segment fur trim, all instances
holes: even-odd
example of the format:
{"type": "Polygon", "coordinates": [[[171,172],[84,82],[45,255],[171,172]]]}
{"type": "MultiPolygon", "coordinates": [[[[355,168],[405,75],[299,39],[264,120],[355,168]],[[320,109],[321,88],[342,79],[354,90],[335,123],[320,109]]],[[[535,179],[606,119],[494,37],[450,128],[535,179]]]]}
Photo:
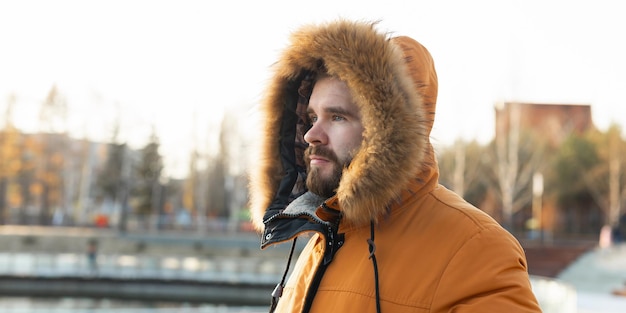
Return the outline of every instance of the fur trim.
{"type": "Polygon", "coordinates": [[[293,33],[290,44],[274,67],[275,71],[260,109],[263,114],[258,164],[253,167],[250,178],[250,204],[253,220],[257,229],[262,229],[262,219],[275,194],[282,175],[278,144],[280,125],[287,84],[306,70],[316,71],[321,60],[329,74],[336,76],[347,83],[362,114],[362,121],[365,128],[362,145],[348,168],[344,170],[337,192],[337,199],[344,216],[343,221],[353,225],[361,225],[377,219],[386,211],[391,202],[399,197],[403,189],[426,167],[437,167],[432,162],[432,148],[428,138],[432,123],[437,85],[433,66],[434,81],[419,81],[424,78],[414,72],[422,73],[425,69],[412,70],[411,65],[432,64],[432,59],[426,50],[417,42],[405,39],[399,43],[374,29],[377,24],[340,20],[335,22],[319,25],[308,25],[293,33]],[[420,54],[411,55],[407,47],[419,50],[420,54]],[[420,62],[411,62],[418,57],[420,62]],[[428,99],[425,105],[423,98],[428,99]]]}

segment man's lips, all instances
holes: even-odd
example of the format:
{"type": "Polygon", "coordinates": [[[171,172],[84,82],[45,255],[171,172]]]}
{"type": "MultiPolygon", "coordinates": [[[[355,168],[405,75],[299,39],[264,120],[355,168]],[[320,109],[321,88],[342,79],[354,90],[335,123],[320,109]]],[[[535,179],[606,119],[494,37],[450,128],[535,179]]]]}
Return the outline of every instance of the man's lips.
{"type": "Polygon", "coordinates": [[[312,155],[308,158],[310,159],[310,164],[313,165],[318,165],[325,164],[331,162],[327,159],[316,155],[312,155]]]}

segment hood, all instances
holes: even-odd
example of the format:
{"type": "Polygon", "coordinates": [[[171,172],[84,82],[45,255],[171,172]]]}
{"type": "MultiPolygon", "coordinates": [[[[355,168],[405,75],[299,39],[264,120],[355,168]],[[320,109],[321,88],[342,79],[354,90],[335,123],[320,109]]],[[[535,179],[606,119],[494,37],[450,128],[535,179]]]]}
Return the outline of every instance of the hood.
{"type": "MultiPolygon", "coordinates": [[[[346,82],[351,91],[354,100],[361,111],[364,129],[363,140],[351,163],[344,171],[333,201],[342,213],[342,221],[354,225],[362,225],[378,219],[409,189],[411,194],[416,192],[415,186],[438,180],[438,170],[429,136],[433,125],[437,92],[437,78],[432,57],[425,47],[409,37],[391,37],[376,30],[376,23],[340,20],[323,24],[304,26],[292,34],[290,43],[273,66],[273,74],[260,106],[261,117],[256,162],[250,170],[250,209],[253,222],[258,231],[263,228],[263,217],[284,184],[285,169],[281,159],[281,131],[288,114],[285,109],[290,101],[297,101],[300,113],[303,95],[301,86],[306,85],[307,73],[316,72],[322,63],[328,73],[346,82]]],[[[295,159],[302,160],[302,150],[296,141],[295,159]]],[[[300,194],[301,190],[294,190],[292,194],[300,194]]]]}

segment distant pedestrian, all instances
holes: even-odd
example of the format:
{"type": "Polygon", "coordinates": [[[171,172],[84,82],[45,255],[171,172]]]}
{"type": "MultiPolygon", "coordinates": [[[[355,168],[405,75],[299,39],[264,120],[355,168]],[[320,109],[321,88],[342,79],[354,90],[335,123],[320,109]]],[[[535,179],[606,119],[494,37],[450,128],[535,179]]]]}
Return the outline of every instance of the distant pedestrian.
{"type": "Polygon", "coordinates": [[[622,214],[624,215],[621,215],[616,226],[612,229],[612,242],[615,243],[621,243],[625,241],[626,239],[626,214],[622,214]]]}
{"type": "Polygon", "coordinates": [[[607,225],[606,225],[601,228],[599,239],[599,247],[603,249],[610,247],[612,244],[614,239],[611,227],[607,225]]]}
{"type": "Polygon", "coordinates": [[[98,262],[97,264],[98,245],[97,240],[93,239],[89,239],[87,245],[87,256],[88,264],[90,272],[94,274],[98,272],[98,262]]]}

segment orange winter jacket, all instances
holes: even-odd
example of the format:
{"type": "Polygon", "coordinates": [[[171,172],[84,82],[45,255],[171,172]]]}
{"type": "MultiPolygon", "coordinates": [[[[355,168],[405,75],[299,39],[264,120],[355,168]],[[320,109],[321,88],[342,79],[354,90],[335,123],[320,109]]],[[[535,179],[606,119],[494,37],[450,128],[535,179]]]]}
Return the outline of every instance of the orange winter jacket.
{"type": "Polygon", "coordinates": [[[489,216],[438,183],[438,168],[429,136],[433,123],[437,93],[437,77],[431,56],[423,46],[409,37],[390,37],[375,30],[376,24],[340,20],[319,25],[307,25],[293,33],[290,44],[275,65],[275,72],[261,107],[263,115],[258,162],[250,176],[250,204],[254,223],[262,233],[262,248],[306,235],[309,241],[299,256],[286,283],[277,287],[273,309],[280,312],[541,312],[530,285],[524,252],[516,239],[489,216]],[[364,129],[363,140],[350,165],[345,169],[334,197],[323,199],[307,191],[303,183],[307,169],[302,163],[302,150],[307,147],[302,138],[307,128],[306,105],[314,74],[321,68],[347,83],[361,112],[364,129]]]}

